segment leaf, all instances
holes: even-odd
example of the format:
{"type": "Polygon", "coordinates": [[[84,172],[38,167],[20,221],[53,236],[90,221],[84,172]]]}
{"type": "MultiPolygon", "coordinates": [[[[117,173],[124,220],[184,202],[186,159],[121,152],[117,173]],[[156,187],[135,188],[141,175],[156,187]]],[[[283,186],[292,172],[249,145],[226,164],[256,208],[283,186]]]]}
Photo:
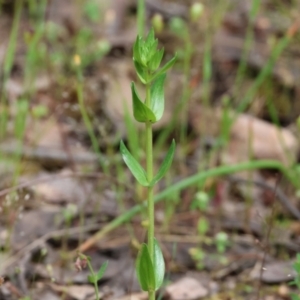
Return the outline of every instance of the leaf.
{"type": "Polygon", "coordinates": [[[151,107],[152,111],[155,115],[156,121],[160,120],[163,114],[164,110],[164,82],[166,77],[166,73],[163,73],[158,77],[152,85],[151,88],[151,107]]]}
{"type": "Polygon", "coordinates": [[[137,60],[133,59],[134,65],[138,76],[142,83],[145,84],[147,83],[146,76],[146,74],[141,64],[137,60]]]}
{"type": "Polygon", "coordinates": [[[155,39],[154,29],[152,27],[148,34],[145,41],[145,48],[144,50],[147,61],[147,63],[149,63],[152,57],[156,52],[157,50],[158,41],[159,40],[155,39]]]}
{"type": "Polygon", "coordinates": [[[151,81],[155,79],[163,73],[165,73],[167,70],[173,66],[177,59],[177,54],[175,54],[175,56],[164,65],[157,73],[152,76],[151,81]]]}
{"type": "Polygon", "coordinates": [[[147,56],[147,66],[149,67],[150,63],[151,65],[151,60],[152,60],[154,55],[158,52],[157,48],[158,44],[158,40],[157,39],[149,46],[151,47],[147,48],[148,53],[147,56]]]}
{"type": "Polygon", "coordinates": [[[153,72],[157,70],[160,64],[164,53],[164,49],[163,48],[161,49],[160,50],[155,52],[153,56],[151,58],[148,64],[150,70],[153,72]]]}
{"type": "Polygon", "coordinates": [[[132,93],[133,107],[134,118],[139,122],[144,122],[142,123],[149,122],[154,123],[156,120],[156,118],[154,114],[151,109],[142,102],[139,97],[136,90],[134,83],[132,83],[131,86],[132,93]]]}
{"type": "Polygon", "coordinates": [[[89,276],[88,274],[88,281],[91,283],[96,283],[97,281],[97,279],[95,275],[90,274],[89,276]]]}
{"type": "Polygon", "coordinates": [[[131,154],[124,144],[123,141],[121,141],[120,146],[120,151],[123,159],[125,163],[133,175],[139,183],[143,186],[149,186],[146,173],[142,166],[138,163],[138,162],[131,154]]]}
{"type": "Polygon", "coordinates": [[[150,256],[149,252],[148,247],[146,244],[142,244],[142,246],[139,252],[136,262],[136,267],[137,277],[141,287],[143,291],[154,291],[155,289],[155,280],[153,266],[150,256]]]}
{"type": "Polygon", "coordinates": [[[150,186],[152,186],[156,184],[159,180],[161,180],[166,173],[170,167],[174,156],[175,150],[175,140],[173,139],[172,143],[157,173],[154,177],[150,184],[150,186]]]}
{"type": "Polygon", "coordinates": [[[139,36],[137,36],[136,40],[133,46],[133,59],[138,62],[141,63],[140,50],[140,45],[141,37],[139,36]]]}
{"type": "Polygon", "coordinates": [[[103,276],[106,270],[108,265],[108,261],[105,261],[102,265],[97,273],[96,277],[98,281],[99,280],[103,277],[103,276]]]}
{"type": "Polygon", "coordinates": [[[154,239],[154,261],[153,265],[155,281],[155,290],[159,289],[161,286],[163,282],[165,273],[165,264],[162,252],[158,243],[156,239],[154,239]]]}

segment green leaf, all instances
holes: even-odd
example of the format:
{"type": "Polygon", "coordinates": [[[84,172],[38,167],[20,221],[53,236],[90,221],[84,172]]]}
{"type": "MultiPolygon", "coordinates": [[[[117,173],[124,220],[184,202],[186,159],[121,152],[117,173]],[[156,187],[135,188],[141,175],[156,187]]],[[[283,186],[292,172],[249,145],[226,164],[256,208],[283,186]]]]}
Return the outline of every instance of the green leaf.
{"type": "Polygon", "coordinates": [[[149,65],[149,64],[152,58],[157,51],[158,41],[159,40],[155,39],[155,36],[153,28],[151,28],[146,38],[144,45],[143,52],[145,55],[145,62],[148,67],[149,65]]]}
{"type": "Polygon", "coordinates": [[[156,120],[156,121],[160,120],[163,114],[164,110],[164,82],[166,77],[166,73],[163,73],[155,80],[151,87],[151,109],[155,116],[156,120]]]}
{"type": "Polygon", "coordinates": [[[96,275],[94,275],[90,274],[89,276],[88,274],[88,281],[91,283],[96,283],[97,281],[96,275]]]}
{"type": "Polygon", "coordinates": [[[141,63],[140,50],[140,43],[141,37],[139,36],[137,36],[136,40],[133,46],[133,59],[138,62],[141,63]]]}
{"type": "Polygon", "coordinates": [[[165,158],[160,167],[157,174],[154,177],[150,184],[150,186],[152,186],[156,184],[159,180],[161,180],[166,173],[170,167],[174,156],[175,150],[175,140],[173,139],[172,143],[167,153],[165,158]]]}
{"type": "Polygon", "coordinates": [[[154,72],[155,71],[157,70],[160,64],[164,53],[164,49],[163,48],[158,51],[155,51],[154,55],[151,58],[148,64],[150,71],[154,72]]]}
{"type": "Polygon", "coordinates": [[[177,59],[177,54],[175,54],[175,56],[164,65],[157,73],[152,76],[151,81],[155,79],[163,73],[165,73],[167,70],[173,66],[177,59]]]}
{"type": "Polygon", "coordinates": [[[148,51],[147,58],[147,66],[149,66],[154,55],[158,52],[157,48],[158,44],[158,40],[156,40],[158,39],[154,40],[152,44],[149,45],[149,48],[147,48],[147,53],[148,51]]]}
{"type": "Polygon", "coordinates": [[[108,261],[107,261],[105,262],[104,262],[97,273],[96,278],[97,276],[97,280],[100,280],[103,276],[106,270],[108,265],[108,261]]]}
{"type": "Polygon", "coordinates": [[[134,65],[138,76],[142,83],[145,84],[147,83],[146,77],[146,73],[143,66],[138,61],[134,59],[133,58],[134,65]]]}
{"type": "Polygon", "coordinates": [[[123,141],[121,141],[120,146],[120,151],[123,159],[125,163],[130,170],[133,175],[139,183],[143,186],[149,186],[146,173],[142,166],[139,164],[137,160],[133,157],[124,144],[123,141]]]}
{"type": "Polygon", "coordinates": [[[132,82],[131,86],[132,94],[133,106],[133,110],[134,118],[139,122],[144,122],[142,123],[149,122],[153,123],[156,121],[156,117],[150,108],[143,103],[137,93],[134,83],[132,82]]]}
{"type": "Polygon", "coordinates": [[[155,290],[156,290],[160,288],[163,282],[165,273],[165,264],[162,252],[158,243],[156,239],[154,239],[154,261],[153,265],[155,280],[155,290]]]}
{"type": "Polygon", "coordinates": [[[141,287],[143,291],[154,291],[155,289],[155,278],[152,261],[151,260],[149,252],[148,247],[146,244],[142,244],[142,246],[139,252],[136,263],[136,267],[137,277],[141,287]]]}
{"type": "Polygon", "coordinates": [[[156,38],[155,40],[155,35],[154,30],[155,29],[151,28],[145,40],[145,49],[146,47],[149,52],[148,53],[149,55],[151,51],[155,50],[155,47],[156,49],[158,42],[156,38]]]}

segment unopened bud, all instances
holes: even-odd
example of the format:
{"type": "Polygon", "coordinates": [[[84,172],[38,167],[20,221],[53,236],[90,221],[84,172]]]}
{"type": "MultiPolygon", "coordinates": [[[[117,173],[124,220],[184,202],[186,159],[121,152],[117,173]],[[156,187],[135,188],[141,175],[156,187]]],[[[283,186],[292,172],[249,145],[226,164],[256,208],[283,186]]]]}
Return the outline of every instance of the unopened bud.
{"type": "Polygon", "coordinates": [[[190,18],[192,22],[197,22],[198,20],[201,16],[203,14],[204,8],[203,4],[199,2],[197,2],[193,4],[190,9],[190,18]]]}
{"type": "Polygon", "coordinates": [[[185,30],[186,26],[184,20],[178,17],[175,17],[171,19],[170,23],[170,27],[172,31],[180,35],[185,30]]]}
{"type": "Polygon", "coordinates": [[[161,14],[156,13],[153,17],[152,20],[152,25],[156,33],[161,33],[164,27],[164,25],[163,18],[161,14]]]}

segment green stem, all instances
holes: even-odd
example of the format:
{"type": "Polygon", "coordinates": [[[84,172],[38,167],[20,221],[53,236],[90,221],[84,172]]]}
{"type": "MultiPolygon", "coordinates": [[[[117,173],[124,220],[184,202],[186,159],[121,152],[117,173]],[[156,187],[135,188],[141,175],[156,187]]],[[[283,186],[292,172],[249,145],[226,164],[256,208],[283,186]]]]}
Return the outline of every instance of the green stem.
{"type": "Polygon", "coordinates": [[[191,59],[193,51],[192,43],[191,42],[191,38],[188,30],[185,30],[184,41],[185,39],[185,47],[184,66],[183,64],[184,72],[184,80],[183,91],[181,101],[179,105],[180,105],[180,110],[182,113],[182,125],[180,129],[180,142],[184,147],[186,144],[187,131],[188,109],[188,102],[190,98],[191,91],[190,90],[189,83],[191,72],[191,59]]]}
{"type": "Polygon", "coordinates": [[[94,279],[93,282],[95,291],[96,299],[96,300],[100,300],[98,285],[97,280],[95,280],[96,276],[96,275],[88,258],[87,261],[88,267],[89,269],[91,274],[94,279]]]}
{"type": "Polygon", "coordinates": [[[104,173],[105,174],[109,174],[108,166],[104,158],[102,157],[97,137],[96,136],[93,129],[93,125],[88,115],[84,101],[83,92],[83,78],[82,73],[79,66],[77,70],[77,78],[78,80],[76,86],[76,90],[77,96],[80,112],[82,116],[83,121],[86,128],[91,141],[94,152],[97,154],[100,166],[101,166],[104,173]]]}
{"type": "Polygon", "coordinates": [[[6,101],[5,84],[9,78],[14,61],[18,32],[21,16],[23,4],[23,0],[16,0],[14,8],[14,15],[12,27],[6,52],[3,67],[3,78],[0,84],[2,86],[2,90],[0,93],[0,107],[2,108],[2,112],[0,109],[0,138],[4,137],[6,129],[8,118],[8,112],[6,106],[5,107],[6,101]]]}
{"type": "Polygon", "coordinates": [[[238,97],[240,96],[236,93],[240,90],[243,79],[247,69],[248,57],[250,53],[251,47],[254,41],[254,23],[260,4],[260,0],[253,0],[252,3],[251,12],[249,18],[249,23],[246,29],[246,36],[245,41],[242,52],[240,62],[238,68],[236,77],[234,85],[234,94],[237,98],[238,97]]]}
{"type": "MultiPolygon", "coordinates": [[[[147,195],[148,211],[148,248],[149,252],[152,262],[154,261],[154,204],[153,187],[148,187],[147,195]]],[[[153,146],[152,129],[152,125],[149,121],[145,124],[146,138],[146,169],[148,181],[151,182],[153,178],[153,146]]],[[[151,102],[150,85],[148,82],[146,85],[146,97],[145,104],[149,107],[151,107],[151,102]]],[[[155,300],[155,291],[148,291],[149,300],[155,300]]]]}
{"type": "MultiPolygon", "coordinates": [[[[291,40],[291,38],[288,34],[281,38],[280,40],[275,46],[272,50],[271,54],[269,58],[251,86],[245,93],[245,94],[240,103],[236,111],[236,116],[245,111],[248,106],[252,101],[256,93],[260,87],[265,81],[265,80],[271,73],[273,68],[279,57],[285,48],[287,47],[291,40]]],[[[231,121],[234,122],[235,118],[231,121]]]]}
{"type": "MultiPolygon", "coordinates": [[[[148,229],[148,247],[151,259],[153,260],[154,246],[154,210],[153,191],[153,187],[148,187],[147,199],[148,205],[148,222],[149,220],[148,229]]],[[[149,121],[146,124],[146,161],[147,159],[146,169],[148,181],[151,182],[153,178],[153,156],[152,133],[152,125],[149,121]]],[[[148,107],[152,107],[151,106],[150,84],[146,84],[146,99],[145,103],[148,107]]]]}
{"type": "Polygon", "coordinates": [[[145,0],[138,0],[137,13],[137,19],[138,35],[142,37],[143,35],[144,37],[144,33],[145,15],[145,0]]]}
{"type": "MultiPolygon", "coordinates": [[[[148,217],[149,221],[148,228],[148,248],[150,255],[150,256],[153,261],[154,245],[154,208],[153,191],[153,187],[148,187],[147,199],[148,207],[148,217]]],[[[146,150],[147,170],[146,168],[148,181],[151,182],[153,178],[153,156],[152,135],[152,127],[151,123],[146,123],[146,150]]]]}

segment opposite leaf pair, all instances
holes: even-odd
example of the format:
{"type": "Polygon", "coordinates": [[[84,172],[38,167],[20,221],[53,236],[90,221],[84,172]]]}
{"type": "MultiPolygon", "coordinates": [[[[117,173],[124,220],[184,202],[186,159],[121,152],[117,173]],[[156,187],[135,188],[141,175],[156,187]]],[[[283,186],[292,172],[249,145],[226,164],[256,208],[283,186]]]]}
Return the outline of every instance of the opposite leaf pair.
{"type": "Polygon", "coordinates": [[[143,186],[147,187],[151,187],[155,185],[158,181],[162,179],[171,165],[174,156],[175,148],[175,141],[173,140],[171,145],[157,173],[149,183],[146,172],[142,166],[139,163],[131,154],[123,142],[122,140],[120,144],[120,149],[122,156],[123,159],[129,169],[138,182],[143,186]]]}
{"type": "Polygon", "coordinates": [[[165,270],[165,266],[163,256],[159,246],[155,238],[154,240],[154,261],[152,262],[149,252],[147,244],[142,244],[142,245],[137,258],[136,265],[137,276],[141,287],[144,291],[155,291],[160,288],[163,282],[165,270]]]}

